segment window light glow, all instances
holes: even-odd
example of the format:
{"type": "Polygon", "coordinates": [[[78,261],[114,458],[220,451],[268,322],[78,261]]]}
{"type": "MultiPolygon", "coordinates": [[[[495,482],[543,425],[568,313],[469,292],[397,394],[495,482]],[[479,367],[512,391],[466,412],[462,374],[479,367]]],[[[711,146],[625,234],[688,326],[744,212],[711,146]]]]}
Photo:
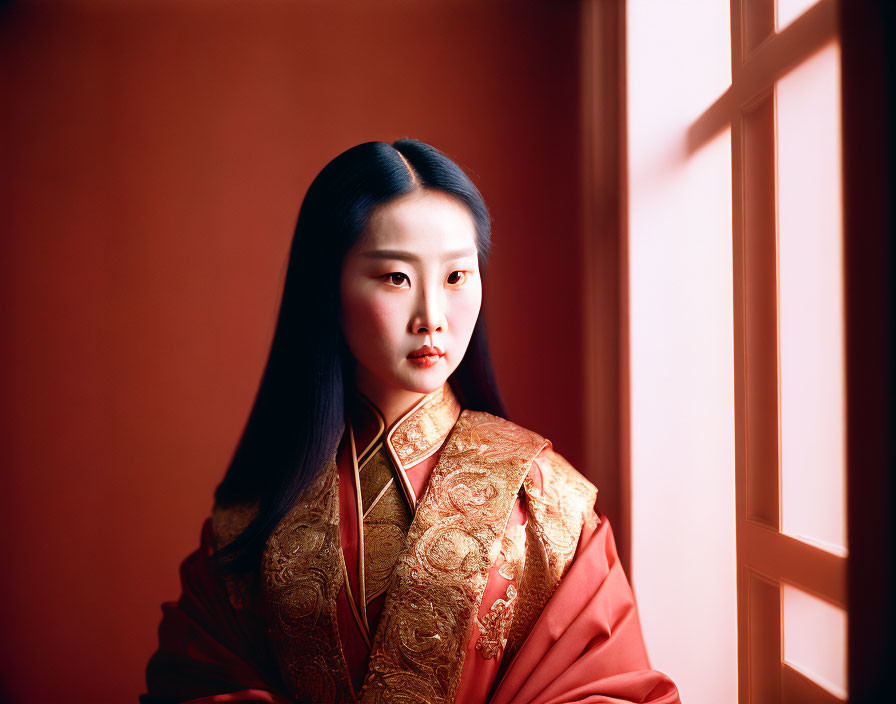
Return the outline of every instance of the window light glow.
{"type": "Polygon", "coordinates": [[[778,206],[781,450],[781,531],[840,555],[846,554],[845,499],[844,358],[841,148],[839,70],[839,45],[832,42],[778,81],[776,96],[777,114],[778,206]]]}
{"type": "Polygon", "coordinates": [[[788,584],[782,584],[783,649],[785,662],[799,672],[843,700],[847,699],[846,646],[847,617],[844,610],[788,584]]]}
{"type": "Polygon", "coordinates": [[[776,30],[781,31],[806,12],[810,8],[817,3],[818,0],[777,0],[776,17],[776,30]]]}

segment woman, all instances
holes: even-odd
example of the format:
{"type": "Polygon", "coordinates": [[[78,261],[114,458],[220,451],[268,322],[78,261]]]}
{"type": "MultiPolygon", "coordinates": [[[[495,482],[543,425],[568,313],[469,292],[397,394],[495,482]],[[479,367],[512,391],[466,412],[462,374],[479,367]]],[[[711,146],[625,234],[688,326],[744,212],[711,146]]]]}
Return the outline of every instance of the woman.
{"type": "Polygon", "coordinates": [[[593,509],[597,491],[540,436],[507,421],[493,373],[481,311],[481,272],[489,251],[490,220],[480,193],[459,167],[433,147],[414,140],[363,143],[334,158],[314,180],[302,205],[292,245],[282,303],[268,362],[250,418],[202,533],[201,546],[182,566],[183,593],[179,602],[164,604],[159,647],[147,667],[148,692],[141,702],[441,702],[513,704],[532,702],[678,702],[676,687],[665,676],[649,668],[632,594],[618,560],[609,523],[593,509]]]}

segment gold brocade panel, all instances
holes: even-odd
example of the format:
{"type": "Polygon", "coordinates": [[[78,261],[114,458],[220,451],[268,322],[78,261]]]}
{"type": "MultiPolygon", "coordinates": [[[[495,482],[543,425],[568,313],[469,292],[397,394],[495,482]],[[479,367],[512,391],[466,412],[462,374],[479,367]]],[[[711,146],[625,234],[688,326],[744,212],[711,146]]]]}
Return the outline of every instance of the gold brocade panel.
{"type": "Polygon", "coordinates": [[[360,696],[363,703],[427,702],[432,704],[454,701],[466,653],[466,644],[484,592],[489,569],[500,553],[502,535],[530,464],[546,442],[541,436],[486,413],[463,411],[446,442],[408,533],[408,546],[396,565],[374,640],[368,673],[360,696]]]}
{"type": "Polygon", "coordinates": [[[532,474],[527,475],[524,485],[527,511],[525,567],[523,571],[504,658],[510,660],[516,655],[557,586],[574,558],[583,525],[598,520],[593,510],[598,490],[583,477],[558,453],[549,449],[538,458],[544,483],[540,488],[532,474]]]}
{"type": "MultiPolygon", "coordinates": [[[[468,639],[477,616],[489,571],[504,544],[507,561],[500,569],[518,576],[516,593],[509,591],[480,622],[482,656],[493,654],[506,642],[504,662],[509,663],[573,558],[583,522],[593,506],[596,490],[549,447],[538,459],[547,458],[541,490],[527,473],[534,459],[548,442],[536,434],[488,414],[464,411],[446,440],[428,488],[417,508],[387,587],[385,603],[373,644],[370,667],[360,698],[365,702],[452,702],[460,680],[468,639]],[[518,535],[509,541],[504,529],[521,486],[528,518],[523,541],[518,535]]],[[[339,527],[339,479],[334,457],[269,538],[261,563],[264,616],[284,683],[299,700],[333,704],[357,701],[349,680],[336,617],[336,599],[344,584],[339,527]]],[[[215,508],[212,523],[222,545],[243,529],[253,514],[239,507],[215,508]]],[[[230,591],[237,607],[238,591],[230,591]]]]}
{"type": "Polygon", "coordinates": [[[411,524],[412,516],[410,507],[400,487],[384,445],[363,469],[361,478],[362,496],[369,492],[375,497],[363,503],[364,587],[364,597],[367,604],[385,591],[399,556],[405,548],[407,534],[411,524]]]}
{"type": "Polygon", "coordinates": [[[338,505],[338,475],[334,459],[321,472],[296,505],[269,538],[261,565],[270,633],[274,641],[282,678],[291,689],[311,702],[353,702],[354,697],[339,635],[335,603],[343,582],[338,505]]]}

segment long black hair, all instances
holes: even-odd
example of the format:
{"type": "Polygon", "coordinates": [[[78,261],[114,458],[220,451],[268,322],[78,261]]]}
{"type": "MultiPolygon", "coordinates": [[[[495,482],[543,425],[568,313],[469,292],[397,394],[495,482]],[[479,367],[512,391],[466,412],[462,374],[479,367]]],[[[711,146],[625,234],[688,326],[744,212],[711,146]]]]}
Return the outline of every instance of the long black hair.
{"type": "MultiPolygon", "coordinates": [[[[468,208],[474,220],[480,269],[484,269],[490,246],[490,216],[480,192],[459,166],[432,146],[416,140],[403,139],[394,143],[368,142],[352,147],[330,161],[312,182],[301,206],[291,246],[282,299],[272,344],[254,404],[227,471],[214,496],[221,507],[258,501],[258,514],[240,536],[217,554],[227,571],[244,572],[256,568],[268,538],[321,468],[331,459],[341,439],[345,421],[345,386],[352,383],[353,361],[341,329],[339,283],[344,255],[362,235],[375,208],[417,189],[439,190],[456,198],[468,208]]],[[[489,354],[484,318],[480,313],[464,358],[448,381],[463,407],[506,417],[489,354]]]]}

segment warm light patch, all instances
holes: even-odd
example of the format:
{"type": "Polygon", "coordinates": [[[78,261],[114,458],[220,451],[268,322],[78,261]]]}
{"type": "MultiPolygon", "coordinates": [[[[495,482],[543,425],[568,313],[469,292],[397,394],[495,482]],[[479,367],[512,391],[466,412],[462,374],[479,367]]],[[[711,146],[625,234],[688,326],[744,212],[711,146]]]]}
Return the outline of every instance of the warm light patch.
{"type": "Polygon", "coordinates": [[[687,704],[714,704],[737,700],[737,648],[735,494],[733,291],[732,236],[732,131],[727,123],[695,145],[690,142],[690,128],[731,85],[730,8],[716,0],[671,3],[640,0],[627,4],[628,242],[631,457],[632,574],[644,633],[653,667],[670,674],[687,704]],[[682,648],[683,632],[695,648],[682,648]]]}
{"type": "Polygon", "coordinates": [[[780,31],[789,25],[796,19],[806,12],[809,8],[816,4],[819,0],[777,0],[776,17],[776,30],[780,31]]]}
{"type": "Polygon", "coordinates": [[[782,584],[783,647],[784,661],[791,667],[843,700],[847,699],[846,643],[847,616],[844,610],[788,584],[782,584]]]}
{"type": "Polygon", "coordinates": [[[781,531],[840,555],[846,553],[844,485],[845,475],[842,210],[839,46],[833,42],[781,79],[776,89],[777,125],[780,375],[781,531]]]}

